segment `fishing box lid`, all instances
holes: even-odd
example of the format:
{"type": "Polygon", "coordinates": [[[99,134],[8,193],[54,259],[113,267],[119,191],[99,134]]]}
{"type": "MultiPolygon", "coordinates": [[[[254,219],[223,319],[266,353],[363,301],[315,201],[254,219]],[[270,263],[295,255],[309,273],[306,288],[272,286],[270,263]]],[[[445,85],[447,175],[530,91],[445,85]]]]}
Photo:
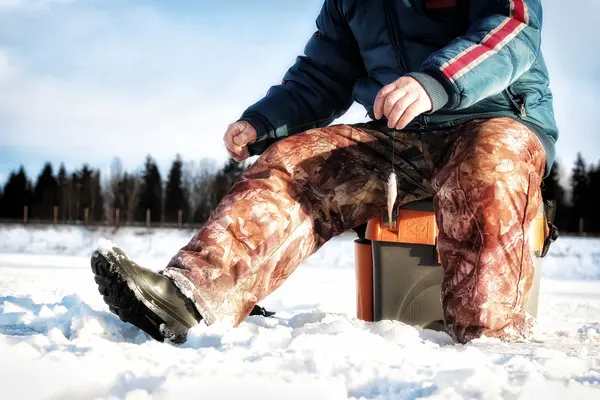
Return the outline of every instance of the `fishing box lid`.
{"type": "Polygon", "coordinates": [[[409,203],[398,208],[391,225],[387,223],[387,215],[371,219],[367,225],[366,234],[366,238],[373,241],[414,244],[431,245],[435,245],[437,237],[439,233],[436,223],[432,199],[426,199],[409,203]]]}

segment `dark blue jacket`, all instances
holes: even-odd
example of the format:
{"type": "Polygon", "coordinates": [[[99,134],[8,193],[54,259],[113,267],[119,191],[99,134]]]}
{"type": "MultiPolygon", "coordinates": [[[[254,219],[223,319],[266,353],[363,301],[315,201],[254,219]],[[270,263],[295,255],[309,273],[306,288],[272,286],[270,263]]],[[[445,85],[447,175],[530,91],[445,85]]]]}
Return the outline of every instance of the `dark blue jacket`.
{"type": "Polygon", "coordinates": [[[415,119],[407,129],[424,131],[450,127],[473,119],[506,116],[517,119],[531,127],[541,140],[546,151],[547,174],[553,162],[558,131],[555,122],[548,73],[541,50],[542,5],[540,0],[326,0],[317,20],[317,30],[307,43],[305,52],[285,74],[282,84],[271,87],[266,96],[244,112],[241,119],[249,122],[257,129],[258,139],[250,148],[251,155],[259,154],[277,139],[313,128],[326,126],[347,111],[354,101],[363,105],[373,120],[373,100],[381,88],[404,75],[411,75],[422,84],[432,100],[434,110],[415,119]]]}

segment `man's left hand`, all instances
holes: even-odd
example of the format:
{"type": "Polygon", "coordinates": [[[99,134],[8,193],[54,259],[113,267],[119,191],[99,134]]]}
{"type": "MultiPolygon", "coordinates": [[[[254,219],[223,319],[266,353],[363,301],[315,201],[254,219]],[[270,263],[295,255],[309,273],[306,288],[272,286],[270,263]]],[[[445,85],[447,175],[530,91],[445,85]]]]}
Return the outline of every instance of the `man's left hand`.
{"type": "Polygon", "coordinates": [[[400,130],[404,128],[415,118],[419,115],[432,109],[431,99],[425,90],[418,81],[411,77],[401,77],[392,83],[385,86],[381,89],[376,98],[374,104],[375,119],[379,120],[385,115],[388,120],[388,128],[400,130]]]}

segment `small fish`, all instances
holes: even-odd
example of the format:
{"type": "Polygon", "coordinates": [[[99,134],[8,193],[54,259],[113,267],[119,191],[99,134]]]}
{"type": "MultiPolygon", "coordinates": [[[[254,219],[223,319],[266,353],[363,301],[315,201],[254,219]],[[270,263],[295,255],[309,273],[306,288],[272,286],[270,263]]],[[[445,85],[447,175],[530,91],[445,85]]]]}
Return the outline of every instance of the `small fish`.
{"type": "Polygon", "coordinates": [[[387,197],[388,219],[391,228],[392,225],[392,218],[393,208],[396,201],[397,193],[397,178],[396,173],[392,171],[388,179],[387,186],[387,197]]]}

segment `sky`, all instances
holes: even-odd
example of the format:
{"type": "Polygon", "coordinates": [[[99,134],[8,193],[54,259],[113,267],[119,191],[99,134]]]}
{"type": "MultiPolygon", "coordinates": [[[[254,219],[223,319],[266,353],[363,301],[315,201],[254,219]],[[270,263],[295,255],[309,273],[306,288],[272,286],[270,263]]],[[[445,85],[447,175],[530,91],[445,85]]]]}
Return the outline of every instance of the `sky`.
{"type": "MultiPolygon", "coordinates": [[[[209,158],[222,163],[228,158],[221,140],[226,127],[240,116],[244,109],[262,97],[271,85],[278,84],[315,29],[315,20],[323,0],[238,0],[218,1],[156,0],[0,0],[0,186],[4,183],[10,172],[23,165],[34,180],[47,160],[57,166],[63,161],[68,170],[79,168],[85,163],[107,172],[114,157],[119,157],[127,170],[140,169],[148,153],[155,157],[164,175],[177,153],[189,162],[209,158]]],[[[563,0],[544,0],[544,22],[542,48],[550,71],[556,114],[561,136],[557,145],[558,160],[569,170],[579,150],[589,163],[600,161],[600,134],[597,121],[600,110],[600,52],[594,52],[596,38],[600,37],[600,3],[595,0],[578,0],[578,7],[566,7],[563,0]]],[[[343,122],[362,121],[365,113],[361,107],[352,107],[343,122]]]]}

